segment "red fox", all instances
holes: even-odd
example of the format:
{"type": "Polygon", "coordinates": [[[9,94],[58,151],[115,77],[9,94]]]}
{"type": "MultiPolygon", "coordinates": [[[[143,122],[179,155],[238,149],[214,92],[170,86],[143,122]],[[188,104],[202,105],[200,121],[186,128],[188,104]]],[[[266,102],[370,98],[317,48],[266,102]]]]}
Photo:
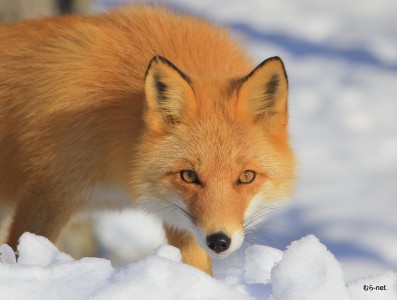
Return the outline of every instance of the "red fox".
{"type": "Polygon", "coordinates": [[[29,21],[0,27],[0,199],[3,204],[14,203],[16,207],[6,242],[15,249],[22,233],[29,231],[56,240],[62,228],[77,211],[101,208],[116,208],[128,203],[155,213],[163,219],[169,242],[181,250],[183,261],[211,274],[211,257],[222,258],[239,248],[243,242],[245,233],[260,221],[274,201],[290,196],[294,179],[294,155],[289,143],[287,124],[287,77],[282,60],[276,57],[265,60],[255,68],[238,43],[223,29],[195,17],[179,15],[164,8],[135,5],[92,16],[71,16],[29,21]]]}

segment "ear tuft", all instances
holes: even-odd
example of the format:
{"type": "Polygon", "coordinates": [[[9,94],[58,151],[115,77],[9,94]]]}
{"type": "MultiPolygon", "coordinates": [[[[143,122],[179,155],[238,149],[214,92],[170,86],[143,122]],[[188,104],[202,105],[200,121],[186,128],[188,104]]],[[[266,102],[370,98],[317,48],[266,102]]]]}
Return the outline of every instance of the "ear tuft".
{"type": "Polygon", "coordinates": [[[159,94],[159,96],[161,99],[162,101],[165,97],[166,91],[167,90],[167,86],[162,82],[158,76],[157,75],[154,79],[155,85],[156,85],[156,89],[159,94]]]}
{"type": "Polygon", "coordinates": [[[190,85],[190,78],[181,71],[166,58],[160,56],[156,56],[150,61],[145,77],[145,93],[147,106],[147,110],[145,114],[145,119],[147,123],[152,129],[159,130],[177,124],[187,106],[187,103],[193,98],[193,92],[190,85]]]}
{"type": "Polygon", "coordinates": [[[276,99],[275,95],[276,96],[280,83],[279,75],[275,74],[273,74],[269,81],[269,82],[266,83],[264,89],[267,103],[265,105],[270,108],[271,107],[275,104],[276,99]]]}

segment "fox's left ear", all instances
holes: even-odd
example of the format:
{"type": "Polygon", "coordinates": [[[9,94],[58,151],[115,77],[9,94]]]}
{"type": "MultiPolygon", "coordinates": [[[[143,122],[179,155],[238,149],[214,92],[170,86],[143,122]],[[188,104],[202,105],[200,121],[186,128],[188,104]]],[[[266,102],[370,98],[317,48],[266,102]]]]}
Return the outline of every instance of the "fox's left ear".
{"type": "Polygon", "coordinates": [[[155,56],[150,62],[145,77],[145,86],[146,105],[145,120],[150,129],[157,131],[163,131],[178,123],[181,119],[188,106],[192,104],[194,96],[190,83],[190,79],[166,58],[159,56],[155,56]]]}
{"type": "Polygon", "coordinates": [[[274,57],[266,60],[259,64],[250,74],[238,81],[238,111],[245,112],[243,118],[248,118],[252,122],[263,122],[265,127],[270,131],[277,132],[284,129],[287,123],[287,107],[288,85],[287,77],[283,62],[279,57],[274,57]]]}

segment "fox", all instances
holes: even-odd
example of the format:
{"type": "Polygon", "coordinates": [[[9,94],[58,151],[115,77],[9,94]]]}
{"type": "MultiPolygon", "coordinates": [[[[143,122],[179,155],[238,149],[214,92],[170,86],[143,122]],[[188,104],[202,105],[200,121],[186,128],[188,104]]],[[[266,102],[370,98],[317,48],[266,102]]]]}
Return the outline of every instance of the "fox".
{"type": "Polygon", "coordinates": [[[183,262],[212,275],[212,258],[224,258],[241,247],[248,232],[262,221],[276,202],[291,197],[295,175],[295,160],[288,133],[288,80],[283,61],[277,56],[266,59],[256,67],[237,39],[225,28],[200,17],[179,13],[165,7],[135,4],[129,6],[87,16],[71,15],[25,21],[0,27],[0,201],[3,206],[12,205],[14,209],[6,242],[16,251],[20,235],[28,231],[56,241],[63,228],[77,212],[136,207],[158,215],[162,220],[169,243],[181,250],[183,262]]]}

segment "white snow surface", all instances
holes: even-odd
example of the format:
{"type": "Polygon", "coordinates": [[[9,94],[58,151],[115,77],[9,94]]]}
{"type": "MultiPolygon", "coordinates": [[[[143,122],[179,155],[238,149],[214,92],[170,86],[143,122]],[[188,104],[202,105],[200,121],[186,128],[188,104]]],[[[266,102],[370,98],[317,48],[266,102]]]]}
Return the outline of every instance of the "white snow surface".
{"type": "MultiPolygon", "coordinates": [[[[125,264],[115,269],[107,259],[89,258],[75,260],[59,251],[44,238],[28,234],[21,239],[18,262],[14,265],[6,249],[7,258],[0,265],[0,299],[242,299],[286,300],[291,299],[338,299],[367,300],[397,299],[397,33],[397,6],[394,0],[365,1],[317,0],[249,0],[245,1],[231,0],[204,1],[192,0],[169,0],[163,2],[179,10],[206,17],[222,25],[230,26],[232,34],[239,38],[256,63],[275,55],[282,57],[288,73],[290,88],[289,105],[291,138],[299,162],[297,187],[293,198],[277,211],[247,239],[241,250],[222,260],[214,261],[214,278],[180,262],[178,250],[169,246],[159,246],[165,241],[159,222],[135,212],[97,218],[96,238],[106,257],[121,256],[125,264]],[[144,252],[150,254],[143,259],[144,252]]],[[[109,7],[119,1],[101,0],[101,7],[109,7]]]]}
{"type": "Polygon", "coordinates": [[[269,261],[279,261],[269,270],[264,270],[266,274],[271,273],[272,295],[266,294],[257,295],[259,299],[287,300],[312,299],[353,299],[396,299],[397,276],[392,271],[373,278],[368,278],[346,286],[340,265],[335,258],[317,238],[311,235],[292,243],[284,253],[254,246],[247,249],[242,270],[250,274],[250,281],[246,280],[235,273],[235,279],[240,282],[237,287],[220,281],[193,267],[182,263],[179,249],[168,245],[159,246],[151,255],[136,262],[128,264],[118,269],[113,268],[109,260],[98,258],[84,258],[76,261],[68,255],[61,252],[45,238],[26,232],[21,238],[18,248],[18,263],[0,263],[0,299],[173,299],[225,299],[232,300],[255,299],[251,292],[262,290],[256,285],[266,285],[268,281],[261,272],[251,273],[252,265],[257,265],[260,271],[262,265],[267,266],[269,261]],[[373,285],[385,285],[388,289],[381,294],[381,298],[372,298],[362,292],[364,286],[368,281],[373,285]]]}
{"type": "Polygon", "coordinates": [[[283,252],[277,249],[265,246],[259,245],[251,245],[245,252],[245,257],[244,278],[247,283],[267,283],[271,282],[271,272],[274,266],[282,260],[283,256],[283,252]],[[261,264],[257,264],[257,261],[261,261],[261,264]]]}
{"type": "Polygon", "coordinates": [[[46,239],[26,232],[21,238],[18,248],[19,256],[16,264],[0,263],[0,299],[7,299],[237,299],[249,299],[237,291],[219,282],[208,275],[190,266],[181,263],[179,249],[166,245],[161,246],[156,253],[145,258],[116,270],[111,265],[110,261],[102,258],[84,258],[80,260],[74,260],[68,255],[58,251],[56,247],[46,239]]]}
{"type": "Polygon", "coordinates": [[[318,239],[311,235],[292,243],[290,247],[285,252],[282,261],[272,270],[271,277],[274,300],[316,299],[333,300],[333,299],[344,300],[349,299],[345,285],[341,267],[332,254],[327,250],[325,246],[319,243],[318,239]]]}

